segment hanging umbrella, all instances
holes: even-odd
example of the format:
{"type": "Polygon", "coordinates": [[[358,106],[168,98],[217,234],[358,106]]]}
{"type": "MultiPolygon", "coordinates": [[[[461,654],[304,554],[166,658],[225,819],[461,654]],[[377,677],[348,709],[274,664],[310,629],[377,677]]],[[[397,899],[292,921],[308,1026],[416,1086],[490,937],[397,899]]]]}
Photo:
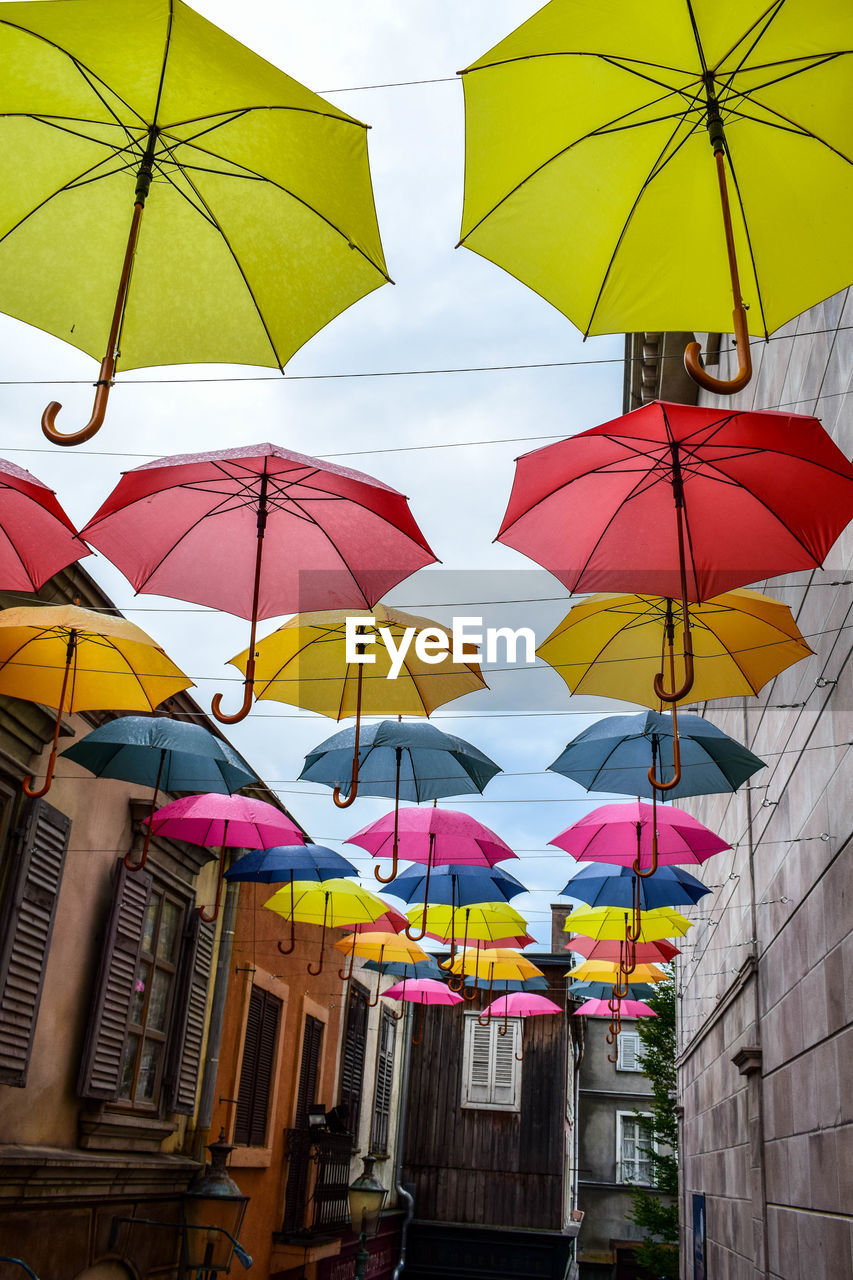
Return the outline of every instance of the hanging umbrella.
{"type": "Polygon", "coordinates": [[[262,905],[286,918],[320,926],[319,962],[316,968],[308,964],[308,973],[315,976],[322,972],[324,961],[323,946],[327,929],[347,927],[357,923],[376,920],[388,909],[388,905],[379,897],[360,885],[344,879],[333,878],[320,883],[296,882],[293,894],[288,886],[282,888],[262,905]]]}
{"type": "MultiPolygon", "coordinates": [[[[587,960],[567,971],[565,976],[587,980],[611,982],[614,987],[618,987],[623,970],[618,962],[596,961],[587,960]]],[[[651,983],[664,980],[667,975],[654,964],[637,964],[632,974],[637,982],[651,983]]]]}
{"type": "MultiPolygon", "coordinates": [[[[388,961],[383,961],[383,972],[387,975],[413,980],[427,978],[441,981],[444,975],[434,957],[427,954],[427,959],[413,963],[388,961]]],[[[363,962],[363,968],[374,971],[378,970],[378,964],[374,961],[368,959],[363,962]]],[[[374,923],[380,926],[381,918],[374,923]]],[[[369,929],[371,925],[359,926],[369,929]]]]}
{"type": "Polygon", "coordinates": [[[544,978],[544,974],[529,960],[518,952],[511,949],[496,948],[485,950],[478,945],[473,948],[468,948],[457,954],[451,967],[451,973],[466,979],[475,979],[479,982],[487,979],[489,983],[488,1001],[492,999],[495,981],[517,981],[535,977],[544,978]]]}
{"type": "MultiPolygon", "coordinates": [[[[607,1000],[603,999],[590,999],[574,1010],[575,1016],[612,1017],[612,1011],[607,1000]]],[[[659,1016],[647,1004],[639,1000],[623,999],[620,1003],[620,1012],[622,1017],[635,1018],[647,1016],[659,1016]]]]}
{"type": "MultiPolygon", "coordinates": [[[[445,983],[427,978],[410,981],[404,981],[383,993],[383,997],[419,1005],[454,1005],[463,1001],[461,996],[449,990],[445,983]]],[[[422,1021],[423,1014],[421,1008],[421,1022],[419,1026],[412,1029],[411,1041],[413,1045],[420,1044],[423,1036],[422,1021]]],[[[401,1014],[391,1014],[398,1021],[404,1016],[401,1010],[401,1014]]]]}
{"type": "MultiPolygon", "coordinates": [[[[407,902],[423,901],[425,894],[429,892],[433,903],[451,906],[451,960],[455,952],[457,931],[453,923],[454,912],[463,907],[485,902],[508,901],[519,894],[527,891],[525,886],[511,874],[496,866],[488,867],[452,863],[438,866],[413,865],[395,877],[388,892],[407,902]]],[[[506,942],[507,946],[520,945],[515,942],[506,942]]],[[[435,936],[427,927],[427,935],[435,936]]]]}
{"type": "MultiPolygon", "coordinates": [[[[237,859],[224,874],[225,879],[232,882],[256,882],[268,884],[289,883],[292,903],[295,881],[319,881],[358,875],[357,867],[335,851],[321,845],[306,843],[301,844],[280,845],[252,851],[237,859]]],[[[295,925],[291,917],[291,940],[286,948],[280,940],[277,945],[281,954],[291,954],[295,948],[295,925]]]]}
{"type": "MultiPolygon", "coordinates": [[[[338,807],[347,807],[356,799],[361,715],[404,714],[427,716],[439,705],[486,686],[476,662],[456,662],[451,655],[451,637],[445,628],[429,620],[378,604],[370,610],[322,611],[297,615],[259,643],[255,652],[255,696],[302,707],[338,719],[355,715],[352,770],[346,799],[336,787],[332,797],[338,807]],[[419,635],[424,631],[430,632],[430,643],[446,635],[448,655],[439,662],[424,662],[417,653],[419,635]],[[355,624],[359,633],[356,644],[373,663],[351,662],[348,657],[348,637],[355,624]],[[385,638],[406,655],[395,674],[385,638]]],[[[248,651],[231,660],[240,670],[248,671],[248,651]]]]}
{"type": "MultiPolygon", "coordinates": [[[[61,753],[99,777],[110,777],[151,787],[153,791],[150,814],[156,811],[158,793],[161,789],[171,793],[203,791],[231,793],[258,779],[230,744],[216,737],[201,725],[162,717],[125,716],[100,726],[61,753]]],[[[130,870],[140,869],[147,860],[151,831],[149,824],[140,860],[134,862],[128,852],[124,865],[130,870]]]]}
{"type": "MultiPolygon", "coordinates": [[[[433,725],[385,720],[373,725],[348,727],[317,746],[308,755],[299,779],[323,783],[334,788],[336,794],[349,797],[351,793],[392,797],[398,812],[400,799],[419,802],[450,796],[482,792],[500,767],[464,739],[442,732],[433,725]],[[358,754],[354,750],[357,733],[359,737],[358,754]]],[[[376,866],[374,876],[383,883],[390,883],[397,874],[396,850],[391,871],[386,878],[376,866]]]]}
{"type": "Polygon", "coordinates": [[[483,902],[457,908],[453,905],[432,903],[411,909],[408,913],[411,923],[420,930],[419,936],[426,934],[441,941],[450,943],[450,958],[441,962],[442,969],[450,969],[455,956],[457,940],[461,939],[463,951],[467,948],[469,940],[496,943],[506,940],[510,935],[519,936],[526,934],[527,922],[507,901],[483,902]]]}
{"type": "Polygon", "coordinates": [[[252,705],[257,621],[301,608],[369,607],[394,585],[434,559],[401,493],[364,474],[266,443],[214,452],[158,459],[126,473],[81,534],[119,567],[138,592],[165,595],[224,610],[250,620],[250,642],[244,661],[245,675],[243,705],[234,716],[220,712],[221,694],[213,698],[213,714],[224,724],[244,719],[252,705]]]}
{"type": "Polygon", "coordinates": [[[421,946],[392,931],[374,929],[370,931],[353,932],[350,936],[335,942],[334,946],[349,957],[349,970],[339,970],[339,975],[344,982],[349,981],[352,976],[355,956],[377,963],[377,987],[375,997],[367,1002],[369,1007],[375,1007],[379,1000],[381,979],[386,955],[389,962],[414,964],[428,960],[428,954],[421,946]]]}
{"type": "Polygon", "coordinates": [[[549,842],[565,851],[578,861],[595,860],[632,867],[639,877],[652,875],[659,865],[701,863],[730,845],[688,814],[674,806],[659,807],[654,816],[652,806],[640,801],[602,806],[585,815],[549,842]]]}
{"type": "MultiPolygon", "coordinates": [[[[561,892],[563,895],[581,900],[590,906],[631,907],[635,897],[635,876],[632,868],[605,863],[592,863],[575,873],[561,892]]],[[[653,876],[639,879],[640,905],[643,911],[660,906],[683,906],[692,904],[711,892],[707,886],[678,866],[660,866],[653,876]]]]}
{"type": "Polygon", "coordinates": [[[29,472],[13,463],[0,458],[0,590],[35,592],[50,578],[68,565],[90,554],[58,501],[54,492],[29,472]]]}
{"type": "Polygon", "coordinates": [[[375,928],[383,929],[398,933],[404,932],[409,923],[408,918],[389,904],[385,912],[375,921],[368,923],[358,924],[354,926],[355,931],[368,930],[375,928]]]}
{"type": "MultiPolygon", "coordinates": [[[[564,928],[567,933],[581,933],[593,940],[606,939],[620,941],[624,936],[624,926],[625,912],[620,908],[599,907],[574,910],[566,917],[564,928]]],[[[692,926],[690,921],[674,908],[659,907],[643,913],[641,934],[637,941],[648,942],[673,936],[683,936],[692,926]]]]}
{"type": "Polygon", "coordinates": [[[52,781],[63,714],[87,710],[153,710],[157,705],[193,684],[143,630],[123,618],[69,605],[11,608],[0,612],[0,693],[58,708],[44,785],[38,790],[32,790],[28,776],[21,785],[29,797],[46,795],[52,781]]]}
{"type": "MultiPolygon", "coordinates": [[[[566,943],[564,949],[590,960],[618,961],[624,957],[623,945],[621,941],[605,939],[596,940],[582,934],[576,934],[566,943]]],[[[680,949],[662,937],[657,940],[637,943],[633,952],[637,961],[641,963],[667,963],[680,953],[680,949]]]]}
{"type": "Polygon", "coordinates": [[[672,0],[650,7],[639,0],[625,0],[615,12],[607,7],[552,0],[462,73],[466,103],[465,199],[460,243],[508,270],[570,317],[585,334],[690,330],[726,331],[732,311],[740,370],[731,383],[711,377],[700,367],[696,342],[684,356],[691,376],[710,392],[731,394],[750,379],[749,332],[764,336],[850,282],[853,272],[847,213],[853,194],[849,163],[853,142],[845,95],[851,76],[850,30],[844,9],[821,1],[794,13],[788,5],[696,4],[672,0]]]}
{"type": "MultiPolygon", "coordinates": [[[[786,572],[817,567],[853,516],[853,468],[815,418],[776,412],[723,412],[717,409],[655,402],[620,418],[519,458],[514,485],[498,538],[543,565],[572,591],[638,591],[681,600],[684,678],[681,688],[665,688],[662,663],[653,685],[659,699],[675,703],[687,697],[693,685],[694,667],[689,601],[709,600],[722,592],[786,572]]],[[[673,685],[675,661],[671,630],[666,639],[673,685]]]]}
{"type": "MultiPolygon", "coordinates": [[[[510,1016],[524,1018],[535,1016],[562,1014],[563,1010],[553,1001],[543,996],[524,992],[519,992],[502,996],[495,1000],[483,1011],[483,1016],[488,1015],[487,1019],[503,1017],[504,1021],[503,1026],[498,1028],[498,1035],[505,1036],[508,1031],[508,1020],[510,1016]]],[[[521,1053],[515,1053],[515,1058],[520,1061],[525,1057],[522,1032],[521,1045],[521,1053]]]]}
{"type": "Polygon", "coordinates": [[[60,405],[51,402],[42,418],[43,431],[54,443],[71,444],[91,438],[102,424],[114,371],[175,363],[223,362],[282,368],[295,351],[339,313],[388,280],[375,215],[367,157],[365,127],[240,44],[179,0],[76,0],[75,4],[15,3],[3,5],[0,32],[4,155],[16,178],[0,199],[0,308],[102,360],[92,418],[83,430],[64,436],[54,426],[60,405]]]}
{"type": "Polygon", "coordinates": [[[162,807],[153,815],[143,820],[152,834],[220,850],[216,895],[212,915],[199,907],[201,918],[209,923],[218,916],[224,870],[224,848],[268,848],[285,843],[298,844],[305,840],[302,831],[289,816],[269,803],[251,797],[210,793],[179,798],[162,807]]]}
{"type": "MultiPolygon", "coordinates": [[[[365,849],[375,857],[385,856],[398,846],[403,858],[426,864],[427,871],[423,886],[423,904],[428,905],[431,872],[434,866],[453,863],[467,865],[492,866],[496,863],[517,856],[498,835],[465,813],[434,808],[412,808],[388,814],[358,831],[347,841],[365,849]]],[[[424,936],[424,932],[413,934],[407,929],[408,937],[418,940],[424,936]]]]}
{"type": "MultiPolygon", "coordinates": [[[[612,984],[592,981],[573,982],[570,987],[570,993],[573,998],[611,1000],[612,996],[612,984]]],[[[629,983],[626,998],[631,999],[643,1000],[653,995],[655,989],[653,985],[648,983],[629,983]]]]}

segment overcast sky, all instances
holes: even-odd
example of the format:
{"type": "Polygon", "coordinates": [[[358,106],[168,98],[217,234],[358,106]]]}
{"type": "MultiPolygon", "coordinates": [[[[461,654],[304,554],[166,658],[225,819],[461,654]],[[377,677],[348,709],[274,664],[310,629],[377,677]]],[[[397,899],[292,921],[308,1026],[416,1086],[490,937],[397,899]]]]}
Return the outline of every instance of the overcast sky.
{"type": "MultiPolygon", "coordinates": [[[[306,85],[372,126],[368,141],[378,216],[388,268],[397,284],[379,289],[334,321],[292,359],[284,376],[244,367],[168,368],[118,376],[103,430],[89,446],[56,450],[42,438],[38,419],[49,398],[63,401],[58,429],[73,430],[89,418],[92,388],[61,386],[62,379],[92,379],[97,368],[89,358],[59,341],[0,315],[4,379],[45,380],[46,386],[6,386],[1,403],[5,454],[53,486],[78,528],[93,513],[124,469],[165,454],[269,441],[359,468],[402,490],[443,566],[423,571],[397,589],[391,598],[428,614],[427,600],[461,607],[430,610],[437,618],[482,611],[489,622],[532,620],[540,641],[568,608],[561,585],[494,541],[510,488],[515,457],[550,436],[568,435],[621,412],[621,337],[591,339],[585,345],[569,320],[495,266],[454,244],[458,240],[463,178],[463,100],[456,73],[535,11],[537,4],[515,0],[339,0],[241,0],[198,0],[196,9],[306,85]],[[552,362],[603,361],[586,367],[311,381],[317,375],[552,362]],[[533,596],[551,598],[537,609],[471,609],[468,603],[533,596]],[[198,376],[244,380],[196,385],[162,380],[198,376]],[[401,87],[344,89],[447,77],[450,81],[401,87]]],[[[603,700],[573,701],[555,673],[520,669],[488,678],[494,689],[445,708],[436,724],[472,740],[514,776],[494,779],[483,800],[443,802],[469,810],[516,847],[523,861],[506,865],[539,893],[516,901],[542,943],[548,940],[547,905],[576,867],[565,855],[545,850],[547,840],[596,803],[567,781],[541,771],[590,719],[590,708],[621,709],[603,700]],[[564,714],[503,715],[533,709],[564,714]]],[[[306,750],[335,731],[335,723],[266,701],[230,737],[316,839],[354,853],[337,843],[391,806],[386,801],[360,800],[351,810],[336,811],[328,791],[295,782],[306,750]]],[[[85,565],[131,618],[145,628],[198,683],[196,695],[204,707],[232,670],[222,665],[247,644],[248,625],[234,617],[204,615],[157,597],[138,597],[102,557],[90,557],[85,565]]]]}

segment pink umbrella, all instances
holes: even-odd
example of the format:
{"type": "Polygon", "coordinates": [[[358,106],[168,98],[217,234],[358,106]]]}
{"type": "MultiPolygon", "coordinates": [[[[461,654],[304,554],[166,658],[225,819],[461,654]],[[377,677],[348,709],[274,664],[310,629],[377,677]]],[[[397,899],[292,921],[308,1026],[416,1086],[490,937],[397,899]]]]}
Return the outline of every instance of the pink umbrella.
{"type": "Polygon", "coordinates": [[[673,806],[658,807],[655,824],[653,805],[639,801],[602,806],[581,818],[549,842],[565,851],[578,861],[585,860],[633,866],[635,873],[649,875],[660,865],[700,863],[717,853],[730,847],[727,842],[705,827],[689,814],[673,806]],[[649,858],[649,866],[641,869],[644,858],[649,858]]]}
{"type": "MultiPolygon", "coordinates": [[[[610,1007],[610,1002],[602,999],[590,999],[583,1003],[579,1008],[574,1011],[575,1015],[581,1015],[612,1018],[613,1012],[610,1007]]],[[[632,1018],[658,1015],[648,1005],[641,1001],[625,999],[620,1002],[620,1012],[621,1016],[632,1018]]]]}
{"type": "MultiPolygon", "coordinates": [[[[426,979],[406,980],[388,989],[382,996],[400,1001],[411,1002],[420,1005],[453,1005],[462,1002],[462,997],[453,992],[440,980],[424,978],[426,979]]],[[[411,1040],[412,1044],[421,1044],[423,1036],[423,1021],[422,1014],[417,1028],[413,1028],[411,1040]]],[[[401,1014],[391,1014],[398,1021],[404,1016],[401,1010],[401,1014]]]]}
{"type": "Polygon", "coordinates": [[[150,826],[151,833],[206,847],[220,847],[219,872],[213,913],[209,916],[203,908],[199,908],[201,918],[207,922],[215,921],[219,910],[224,862],[222,851],[227,847],[253,849],[305,843],[304,834],[292,819],[273,805],[251,797],[208,793],[180,798],[167,804],[142,821],[150,826]]]}
{"type": "MultiPolygon", "coordinates": [[[[499,836],[467,814],[459,811],[412,807],[397,812],[393,811],[358,831],[345,842],[361,846],[375,857],[392,856],[395,842],[403,859],[427,864],[427,872],[423,890],[424,924],[429,900],[430,873],[433,866],[454,863],[468,865],[490,866],[517,856],[499,836]]],[[[425,927],[418,933],[406,932],[410,939],[419,940],[425,936],[425,927]]]]}
{"type": "Polygon", "coordinates": [[[0,459],[0,586],[3,590],[33,592],[62,568],[90,554],[57,499],[54,492],[29,472],[11,462],[0,459]]]}
{"type": "Polygon", "coordinates": [[[388,910],[381,916],[374,921],[356,924],[352,926],[353,932],[370,932],[380,930],[398,933],[402,932],[409,924],[408,918],[395,908],[389,905],[388,910]]]}
{"type": "Polygon", "coordinates": [[[288,613],[343,608],[371,608],[390,588],[435,559],[402,494],[370,476],[266,443],[207,453],[167,457],[128,471],[87,525],[83,535],[123,572],[137,590],[205,604],[252,621],[242,708],[232,716],[220,712],[221,694],[213,699],[213,710],[218,720],[228,723],[244,718],[250,708],[254,680],[256,625],[259,620],[288,613]]]}
{"type": "MultiPolygon", "coordinates": [[[[499,1035],[506,1035],[508,1030],[508,1020],[510,1016],[524,1018],[531,1016],[560,1014],[564,1011],[553,1001],[539,994],[522,991],[516,991],[500,997],[488,1004],[479,1019],[481,1023],[487,1022],[493,1017],[504,1017],[504,1025],[497,1030],[499,1035]]],[[[522,1039],[522,1053],[514,1055],[517,1060],[523,1060],[525,1053],[522,1039]]]]}

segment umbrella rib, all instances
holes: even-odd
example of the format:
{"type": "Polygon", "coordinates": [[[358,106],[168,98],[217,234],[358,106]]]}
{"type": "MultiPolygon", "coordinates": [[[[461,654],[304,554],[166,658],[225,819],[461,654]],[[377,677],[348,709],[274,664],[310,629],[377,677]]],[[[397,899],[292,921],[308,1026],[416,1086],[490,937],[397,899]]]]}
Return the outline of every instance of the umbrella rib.
{"type": "MultiPolygon", "coordinates": [[[[358,591],[359,595],[367,608],[371,609],[372,605],[345,558],[343,553],[326,528],[310,516],[296,499],[291,499],[291,501],[303,519],[316,528],[330,545],[358,591]]],[[[364,504],[358,503],[357,505],[369,510],[371,509],[364,504]]]]}
{"type": "MultiPolygon", "coordinates": [[[[759,99],[753,96],[753,92],[736,91],[745,99],[767,113],[776,117],[776,121],[770,121],[748,116],[742,117],[768,128],[775,128],[796,134],[813,140],[847,163],[853,163],[850,157],[819,135],[773,108],[767,105],[759,99]]],[[[775,81],[758,87],[765,88],[780,81],[775,81]]],[[[738,116],[744,113],[737,112],[738,116]]]]}
{"type": "Polygon", "coordinates": [[[721,55],[714,68],[715,78],[717,70],[725,60],[732,56],[741,44],[745,41],[764,23],[756,38],[749,46],[740,61],[732,71],[732,75],[743,68],[744,63],[760,42],[784,5],[785,0],[773,0],[765,11],[758,15],[754,21],[725,53],[721,55]]]}
{"type": "Polygon", "coordinates": [[[157,126],[157,119],[164,89],[166,70],[169,55],[171,48],[171,40],[174,17],[174,0],[168,0],[168,12],[163,55],[152,121],[153,126],[157,126]]]}

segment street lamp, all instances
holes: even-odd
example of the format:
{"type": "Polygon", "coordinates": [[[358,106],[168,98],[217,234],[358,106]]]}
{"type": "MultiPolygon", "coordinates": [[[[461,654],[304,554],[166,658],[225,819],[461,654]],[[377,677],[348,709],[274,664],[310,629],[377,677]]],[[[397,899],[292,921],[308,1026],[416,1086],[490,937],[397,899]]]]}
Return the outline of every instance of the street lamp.
{"type": "Polygon", "coordinates": [[[363,1158],[364,1167],[362,1172],[347,1189],[350,1218],[353,1232],[359,1237],[359,1249],[356,1255],[356,1267],[354,1280],[365,1280],[369,1254],[366,1244],[368,1236],[373,1236],[377,1233],[382,1210],[388,1192],[373,1174],[374,1157],[367,1156],[363,1158]]]}
{"type": "Polygon", "coordinates": [[[187,1190],[184,1200],[184,1265],[187,1272],[201,1280],[213,1280],[220,1273],[229,1271],[232,1259],[235,1255],[245,1269],[252,1265],[252,1259],[237,1241],[248,1201],[226,1170],[226,1161],[234,1146],[226,1143],[223,1129],[216,1141],[208,1146],[211,1156],[210,1166],[195,1178],[187,1190]]]}

